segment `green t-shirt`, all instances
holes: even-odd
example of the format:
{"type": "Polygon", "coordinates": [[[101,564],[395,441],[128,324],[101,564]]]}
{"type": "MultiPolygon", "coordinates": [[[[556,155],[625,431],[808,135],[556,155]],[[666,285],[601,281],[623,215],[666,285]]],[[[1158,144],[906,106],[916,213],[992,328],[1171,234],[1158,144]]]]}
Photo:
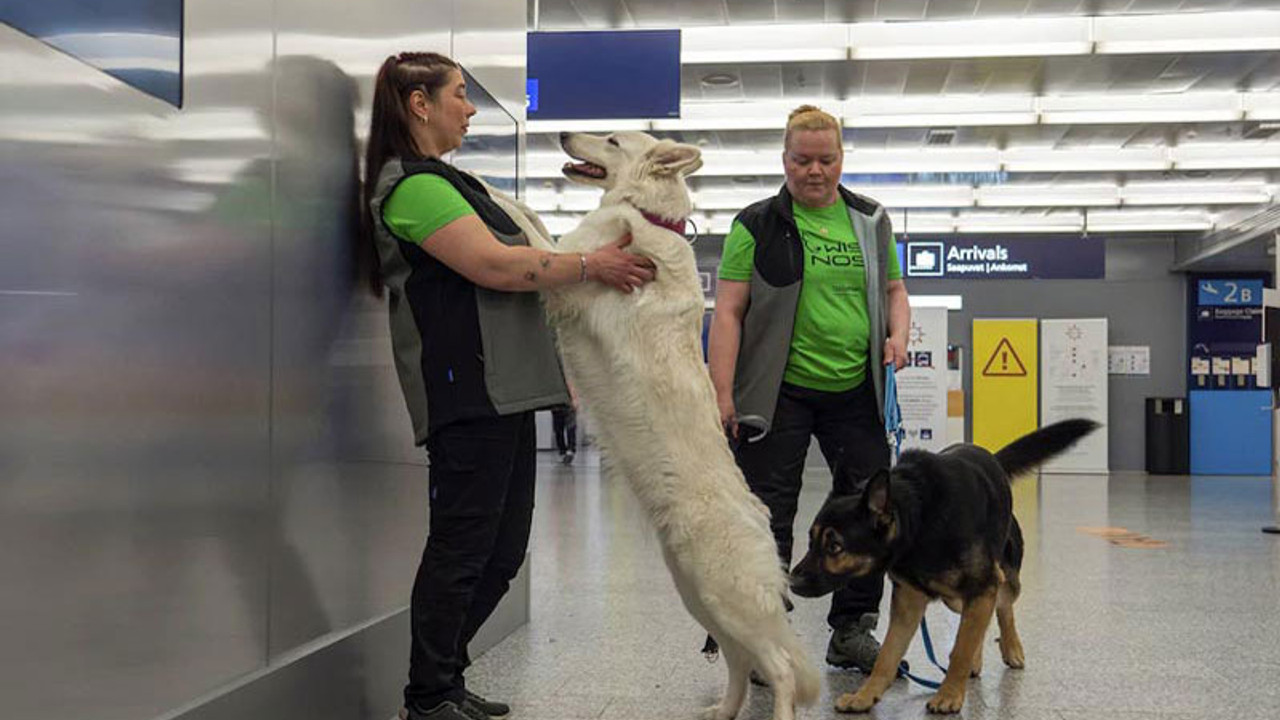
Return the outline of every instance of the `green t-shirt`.
{"type": "Polygon", "coordinates": [[[442,176],[426,173],[409,176],[399,184],[384,204],[382,213],[387,226],[397,237],[418,245],[442,227],[461,217],[475,214],[474,210],[458,191],[442,176]]]}
{"type": "MultiPolygon", "coordinates": [[[[822,391],[837,392],[853,389],[865,379],[870,332],[866,296],[866,274],[862,254],[845,204],[839,200],[831,206],[815,209],[793,203],[793,214],[804,245],[804,273],[784,381],[799,386],[822,391]]],[[[754,262],[755,240],[742,224],[735,221],[725,241],[718,277],[725,280],[747,281],[751,279],[754,262]]],[[[902,278],[896,243],[890,243],[888,280],[897,280],[902,278]]]]}

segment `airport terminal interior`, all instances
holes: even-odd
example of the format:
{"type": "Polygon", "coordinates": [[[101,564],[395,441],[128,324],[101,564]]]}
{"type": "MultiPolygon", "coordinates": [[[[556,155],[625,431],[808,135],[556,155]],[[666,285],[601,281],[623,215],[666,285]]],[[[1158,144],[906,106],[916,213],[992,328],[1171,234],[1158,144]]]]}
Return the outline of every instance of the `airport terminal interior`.
{"type": "MultiPolygon", "coordinates": [[[[352,260],[376,72],[388,56],[408,51],[441,52],[460,63],[476,113],[451,163],[527,203],[556,238],[574,229],[603,194],[565,177],[561,133],[642,132],[698,147],[703,165],[686,180],[692,205],[688,228],[705,299],[704,353],[727,239],[738,212],[784,187],[783,141],[789,111],[812,103],[835,117],[843,150],[842,186],[883,206],[912,310],[903,368],[896,374],[903,447],[935,452],[966,441],[994,451],[1023,434],[1067,418],[1087,417],[1103,426],[1073,449],[1012,484],[1013,510],[1026,540],[1017,613],[1027,666],[1005,668],[990,628],[983,674],[969,682],[961,716],[975,720],[1247,720],[1280,717],[1280,401],[1280,6],[1271,0],[120,0],[6,0],[0,9],[0,719],[119,720],[389,720],[401,709],[409,662],[409,602],[429,523],[427,452],[417,444],[393,350],[388,301],[363,289],[352,260]]],[[[527,557],[505,597],[472,642],[467,689],[512,705],[511,720],[694,720],[724,693],[727,662],[703,655],[704,631],[681,604],[647,513],[600,445],[601,421],[586,402],[577,414],[575,454],[557,450],[552,412],[536,412],[536,501],[527,557]]],[[[821,697],[796,717],[835,719],[837,697],[858,690],[863,673],[826,664],[828,599],[796,598],[789,622],[822,675],[821,697]]],[[[816,442],[804,462],[793,561],[808,548],[809,525],[835,483],[816,442]]],[[[924,718],[932,689],[898,678],[868,718],[924,718]]],[[[958,636],[959,616],[933,602],[925,620],[943,666],[958,636]]],[[[740,720],[773,718],[772,690],[752,686],[740,720]]],[[[906,654],[913,674],[941,681],[918,632],[906,654]]],[[[887,589],[874,635],[883,641],[891,608],[887,589]]]]}

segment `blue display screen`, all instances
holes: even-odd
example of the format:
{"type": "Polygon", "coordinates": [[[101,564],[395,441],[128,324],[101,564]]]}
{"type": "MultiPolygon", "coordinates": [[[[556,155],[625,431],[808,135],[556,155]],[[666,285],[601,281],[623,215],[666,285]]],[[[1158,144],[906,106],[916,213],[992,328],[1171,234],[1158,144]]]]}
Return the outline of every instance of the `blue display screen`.
{"type": "Polygon", "coordinates": [[[0,0],[0,21],[86,62],[132,86],[177,106],[182,104],[182,37],[184,0],[111,0],[107,2],[87,2],[83,0],[0,0]]]}
{"type": "Polygon", "coordinates": [[[675,30],[638,31],[536,32],[528,33],[529,120],[632,119],[675,118],[680,115],[680,30],[675,30]]]}

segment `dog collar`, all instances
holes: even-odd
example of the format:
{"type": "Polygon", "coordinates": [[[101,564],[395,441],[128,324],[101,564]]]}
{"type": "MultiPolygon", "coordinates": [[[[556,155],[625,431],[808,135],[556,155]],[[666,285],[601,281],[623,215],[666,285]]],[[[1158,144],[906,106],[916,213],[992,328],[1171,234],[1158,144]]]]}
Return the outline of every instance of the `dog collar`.
{"type": "Polygon", "coordinates": [[[687,219],[671,220],[647,211],[639,210],[645,219],[653,224],[670,230],[678,234],[683,235],[686,233],[687,219]]]}

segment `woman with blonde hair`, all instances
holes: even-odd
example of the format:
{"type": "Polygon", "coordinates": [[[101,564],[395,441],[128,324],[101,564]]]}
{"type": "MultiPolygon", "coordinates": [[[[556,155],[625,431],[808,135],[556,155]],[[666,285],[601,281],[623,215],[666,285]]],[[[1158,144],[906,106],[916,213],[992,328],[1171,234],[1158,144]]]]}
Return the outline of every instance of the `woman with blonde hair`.
{"type": "MultiPolygon", "coordinates": [[[[792,531],[808,447],[813,436],[833,472],[837,462],[854,469],[852,476],[866,478],[890,463],[884,423],[883,393],[885,365],[904,366],[910,312],[890,220],[883,206],[840,185],[844,152],[840,121],[815,106],[804,105],[789,114],[782,157],[786,183],[775,196],[756,202],[738,214],[724,243],[709,341],[709,364],[725,429],[734,441],[736,458],[750,487],[770,509],[772,526],[783,564],[790,565],[793,541],[792,531]]],[[[879,646],[872,635],[883,590],[883,576],[858,579],[834,595],[828,619],[833,631],[826,658],[829,664],[871,672],[879,646]]],[[[852,493],[856,488],[835,487],[837,493],[852,493]]]]}

